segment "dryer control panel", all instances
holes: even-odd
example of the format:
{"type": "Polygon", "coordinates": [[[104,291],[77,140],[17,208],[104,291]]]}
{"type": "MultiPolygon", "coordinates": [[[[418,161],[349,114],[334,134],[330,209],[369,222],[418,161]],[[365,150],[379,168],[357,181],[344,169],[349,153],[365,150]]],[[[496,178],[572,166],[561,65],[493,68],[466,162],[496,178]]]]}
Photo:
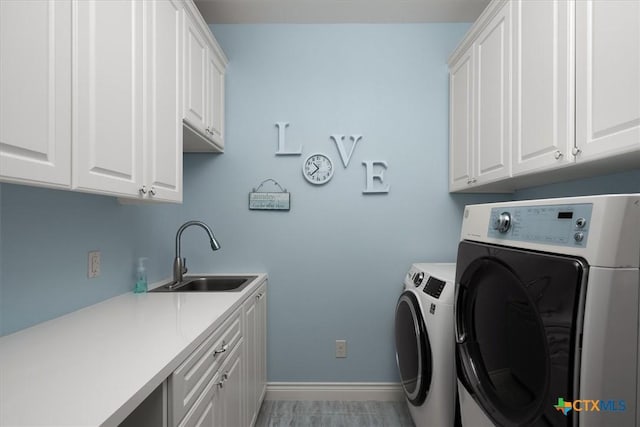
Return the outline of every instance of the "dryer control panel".
{"type": "Polygon", "coordinates": [[[587,243],[593,205],[589,203],[583,204],[545,205],[492,208],[488,228],[488,237],[519,241],[576,247],[586,247],[587,243]]]}

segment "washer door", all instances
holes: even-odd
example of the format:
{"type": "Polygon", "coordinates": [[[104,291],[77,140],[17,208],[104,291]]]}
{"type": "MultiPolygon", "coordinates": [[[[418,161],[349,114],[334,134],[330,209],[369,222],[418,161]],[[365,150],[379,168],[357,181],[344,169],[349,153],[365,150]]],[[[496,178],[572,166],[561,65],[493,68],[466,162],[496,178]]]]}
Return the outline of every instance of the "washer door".
{"type": "Polygon", "coordinates": [[[421,405],[425,400],[430,387],[432,372],[432,358],[431,349],[424,321],[416,295],[410,291],[405,291],[399,298],[396,309],[395,325],[396,359],[400,374],[402,386],[409,402],[416,406],[421,405]]]}
{"type": "Polygon", "coordinates": [[[456,310],[456,332],[459,379],[495,424],[502,426],[572,426],[573,413],[566,416],[555,408],[560,397],[569,402],[575,399],[580,361],[579,348],[582,318],[583,281],[586,275],[585,264],[577,259],[467,242],[461,242],[458,254],[456,310]]]}

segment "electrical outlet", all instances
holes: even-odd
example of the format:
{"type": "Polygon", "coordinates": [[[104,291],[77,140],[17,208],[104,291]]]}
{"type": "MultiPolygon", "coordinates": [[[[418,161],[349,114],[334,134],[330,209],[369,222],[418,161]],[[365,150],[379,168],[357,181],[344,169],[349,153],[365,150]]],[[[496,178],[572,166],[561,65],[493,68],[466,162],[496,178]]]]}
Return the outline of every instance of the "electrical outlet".
{"type": "Polygon", "coordinates": [[[90,251],[88,254],[88,268],[87,272],[88,278],[95,278],[100,276],[101,264],[101,251],[90,251]]]}
{"type": "Polygon", "coordinates": [[[338,358],[346,358],[347,356],[347,344],[346,340],[336,340],[335,345],[335,349],[336,353],[335,357],[338,358]]]}

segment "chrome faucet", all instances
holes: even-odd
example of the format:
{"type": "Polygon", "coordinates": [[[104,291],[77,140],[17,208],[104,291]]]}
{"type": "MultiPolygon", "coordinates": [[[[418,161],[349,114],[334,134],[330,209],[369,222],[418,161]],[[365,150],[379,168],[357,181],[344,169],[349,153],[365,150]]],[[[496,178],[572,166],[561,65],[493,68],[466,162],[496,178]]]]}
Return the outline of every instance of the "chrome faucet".
{"type": "Polygon", "coordinates": [[[196,225],[204,229],[209,236],[211,249],[214,251],[220,249],[220,245],[214,236],[210,227],[202,221],[188,221],[179,228],[176,235],[175,248],[176,256],[173,265],[173,282],[169,285],[169,289],[175,287],[183,282],[183,275],[187,272],[186,259],[181,257],[181,246],[180,242],[181,236],[184,230],[192,225],[196,225]]]}

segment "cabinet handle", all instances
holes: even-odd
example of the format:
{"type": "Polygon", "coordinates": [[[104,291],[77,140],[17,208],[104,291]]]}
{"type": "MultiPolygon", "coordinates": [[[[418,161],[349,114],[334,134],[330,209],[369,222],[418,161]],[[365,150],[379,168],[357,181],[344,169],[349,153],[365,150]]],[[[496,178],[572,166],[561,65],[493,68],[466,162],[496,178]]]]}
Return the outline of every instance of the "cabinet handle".
{"type": "Polygon", "coordinates": [[[581,153],[581,149],[577,147],[574,147],[572,150],[572,154],[575,156],[579,155],[581,153]]]}
{"type": "Polygon", "coordinates": [[[264,293],[260,292],[262,293],[257,294],[255,297],[257,300],[261,299],[264,295],[264,293]]]}
{"type": "Polygon", "coordinates": [[[228,378],[228,374],[226,373],[225,372],[222,376],[222,377],[221,381],[217,384],[219,388],[223,388],[224,387],[224,383],[226,382],[228,378]]]}
{"type": "Polygon", "coordinates": [[[219,354],[221,354],[227,351],[229,347],[229,344],[223,341],[223,344],[221,348],[220,349],[216,349],[213,354],[213,357],[215,357],[219,354]]]}
{"type": "Polygon", "coordinates": [[[149,191],[149,193],[151,196],[155,196],[156,195],[156,191],[154,186],[152,186],[149,191]]]}
{"type": "Polygon", "coordinates": [[[563,154],[560,150],[556,150],[554,154],[554,158],[557,160],[559,160],[562,156],[563,158],[563,154]]]}
{"type": "Polygon", "coordinates": [[[140,194],[145,195],[147,192],[146,186],[143,185],[139,190],[140,194]]]}

